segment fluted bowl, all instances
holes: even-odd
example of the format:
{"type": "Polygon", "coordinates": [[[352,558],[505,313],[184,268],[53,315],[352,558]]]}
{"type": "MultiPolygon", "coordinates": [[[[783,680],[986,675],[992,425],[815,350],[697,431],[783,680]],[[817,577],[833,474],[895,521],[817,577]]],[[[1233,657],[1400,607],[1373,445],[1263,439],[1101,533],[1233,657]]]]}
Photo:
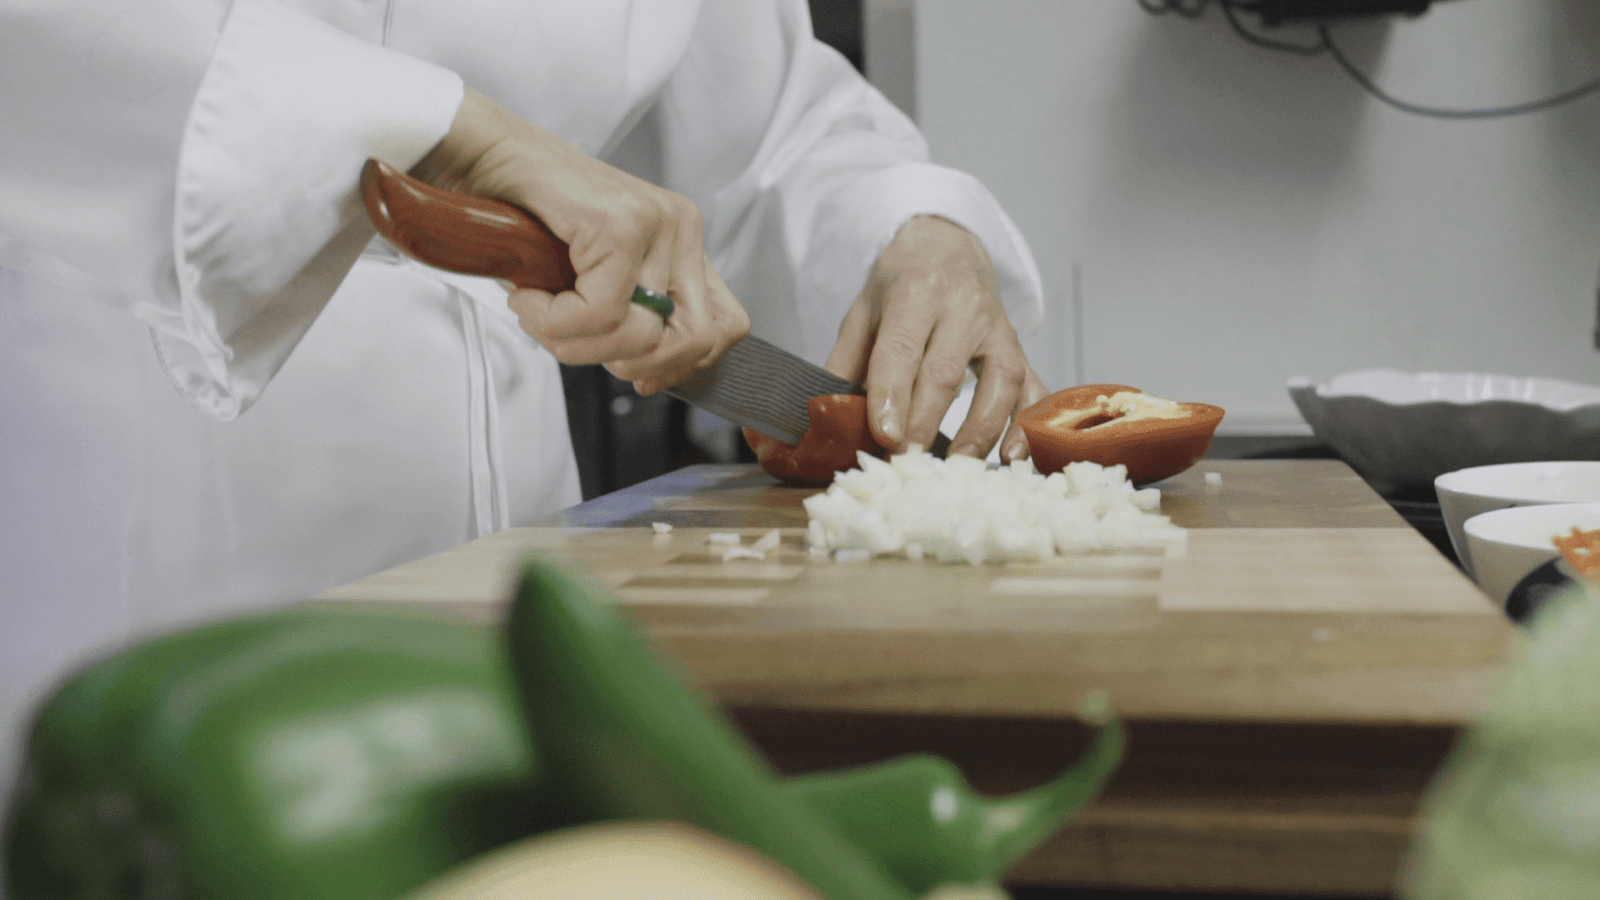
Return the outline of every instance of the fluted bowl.
{"type": "Polygon", "coordinates": [[[1288,381],[1289,395],[1315,433],[1383,494],[1429,489],[1439,475],[1464,468],[1512,462],[1600,459],[1600,387],[1546,378],[1458,372],[1413,372],[1374,368],[1343,373],[1322,384],[1300,375],[1288,381]]]}

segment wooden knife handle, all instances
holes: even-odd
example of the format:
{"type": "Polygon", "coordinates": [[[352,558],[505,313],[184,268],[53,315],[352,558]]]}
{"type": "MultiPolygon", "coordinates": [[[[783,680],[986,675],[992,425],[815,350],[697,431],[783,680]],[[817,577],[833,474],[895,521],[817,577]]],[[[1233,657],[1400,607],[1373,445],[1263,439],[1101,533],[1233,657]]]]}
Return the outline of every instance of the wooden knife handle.
{"type": "Polygon", "coordinates": [[[381,161],[370,158],[363,168],[360,185],[368,215],[381,234],[402,251],[429,265],[454,272],[505,279],[520,287],[556,292],[573,287],[576,277],[566,245],[540,221],[511,203],[435,188],[381,161]]]}

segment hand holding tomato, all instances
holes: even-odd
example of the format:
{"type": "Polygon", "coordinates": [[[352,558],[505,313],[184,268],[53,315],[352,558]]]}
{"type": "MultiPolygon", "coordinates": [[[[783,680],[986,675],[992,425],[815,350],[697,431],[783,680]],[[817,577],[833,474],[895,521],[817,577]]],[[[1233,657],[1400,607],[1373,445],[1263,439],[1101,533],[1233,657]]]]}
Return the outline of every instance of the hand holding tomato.
{"type": "Polygon", "coordinates": [[[886,451],[875,439],[867,423],[867,398],[859,395],[840,394],[813,397],[808,403],[809,428],[797,447],[744,428],[743,434],[764,470],[769,474],[788,484],[822,487],[831,483],[836,472],[856,468],[858,450],[882,458],[886,451]]]}
{"type": "Polygon", "coordinates": [[[1014,423],[1008,431],[1007,420],[1049,392],[1028,363],[1016,333],[999,299],[999,279],[983,245],[963,228],[936,216],[919,216],[906,223],[876,261],[866,285],[846,315],[826,368],[866,388],[870,427],[878,443],[895,451],[914,443],[930,447],[946,411],[960,389],[969,366],[978,373],[978,382],[967,418],[952,439],[950,454],[985,457],[1004,434],[1000,457],[1005,460],[1026,458],[1028,442],[1014,423]]]}

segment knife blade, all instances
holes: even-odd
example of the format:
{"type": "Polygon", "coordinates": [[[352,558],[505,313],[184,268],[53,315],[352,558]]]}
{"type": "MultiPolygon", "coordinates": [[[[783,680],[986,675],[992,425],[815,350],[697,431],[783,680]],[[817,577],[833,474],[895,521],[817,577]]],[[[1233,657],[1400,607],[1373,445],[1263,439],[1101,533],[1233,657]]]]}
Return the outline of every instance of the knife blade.
{"type": "Polygon", "coordinates": [[[798,445],[809,426],[807,403],[813,397],[826,394],[864,394],[861,388],[755,336],[747,335],[698,375],[674,387],[666,389],[667,393],[738,424],[792,445],[798,445]]]}
{"type": "MultiPolygon", "coordinates": [[[[376,229],[398,249],[431,266],[459,273],[504,279],[520,287],[554,292],[571,288],[577,278],[565,244],[534,216],[508,202],[433,187],[377,159],[368,159],[359,181],[363,203],[376,229]]],[[[747,335],[694,378],[668,389],[666,393],[742,426],[793,445],[797,445],[810,426],[806,406],[811,397],[828,394],[865,394],[860,387],[754,335],[747,335]]],[[[633,300],[669,317],[673,309],[669,298],[641,287],[635,290],[633,300]]],[[[934,443],[934,452],[942,457],[950,441],[941,433],[934,443]]]]}

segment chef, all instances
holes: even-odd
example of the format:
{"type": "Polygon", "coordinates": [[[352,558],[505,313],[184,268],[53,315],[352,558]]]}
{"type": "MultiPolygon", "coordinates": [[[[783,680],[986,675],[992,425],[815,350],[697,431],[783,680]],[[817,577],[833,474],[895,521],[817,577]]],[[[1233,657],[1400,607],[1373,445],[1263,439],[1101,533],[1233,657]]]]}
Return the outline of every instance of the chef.
{"type": "Polygon", "coordinates": [[[0,783],[11,783],[26,713],[67,669],[128,639],[211,616],[286,602],[559,509],[580,499],[556,361],[603,364],[647,394],[687,378],[750,329],[867,386],[873,431],[887,447],[931,440],[966,371],[978,374],[970,412],[954,437],[955,453],[1025,455],[1008,415],[1045,394],[1016,338],[1041,312],[1038,273],[1016,228],[974,178],[932,164],[916,128],[812,35],[804,0],[456,0],[136,0],[73,4],[0,0],[0,650],[0,783]],[[554,296],[425,268],[375,237],[356,200],[356,179],[366,158],[376,156],[436,184],[509,200],[530,209],[572,246],[577,287],[554,296]],[[634,283],[672,296],[679,310],[669,321],[626,300],[634,283]]]}

